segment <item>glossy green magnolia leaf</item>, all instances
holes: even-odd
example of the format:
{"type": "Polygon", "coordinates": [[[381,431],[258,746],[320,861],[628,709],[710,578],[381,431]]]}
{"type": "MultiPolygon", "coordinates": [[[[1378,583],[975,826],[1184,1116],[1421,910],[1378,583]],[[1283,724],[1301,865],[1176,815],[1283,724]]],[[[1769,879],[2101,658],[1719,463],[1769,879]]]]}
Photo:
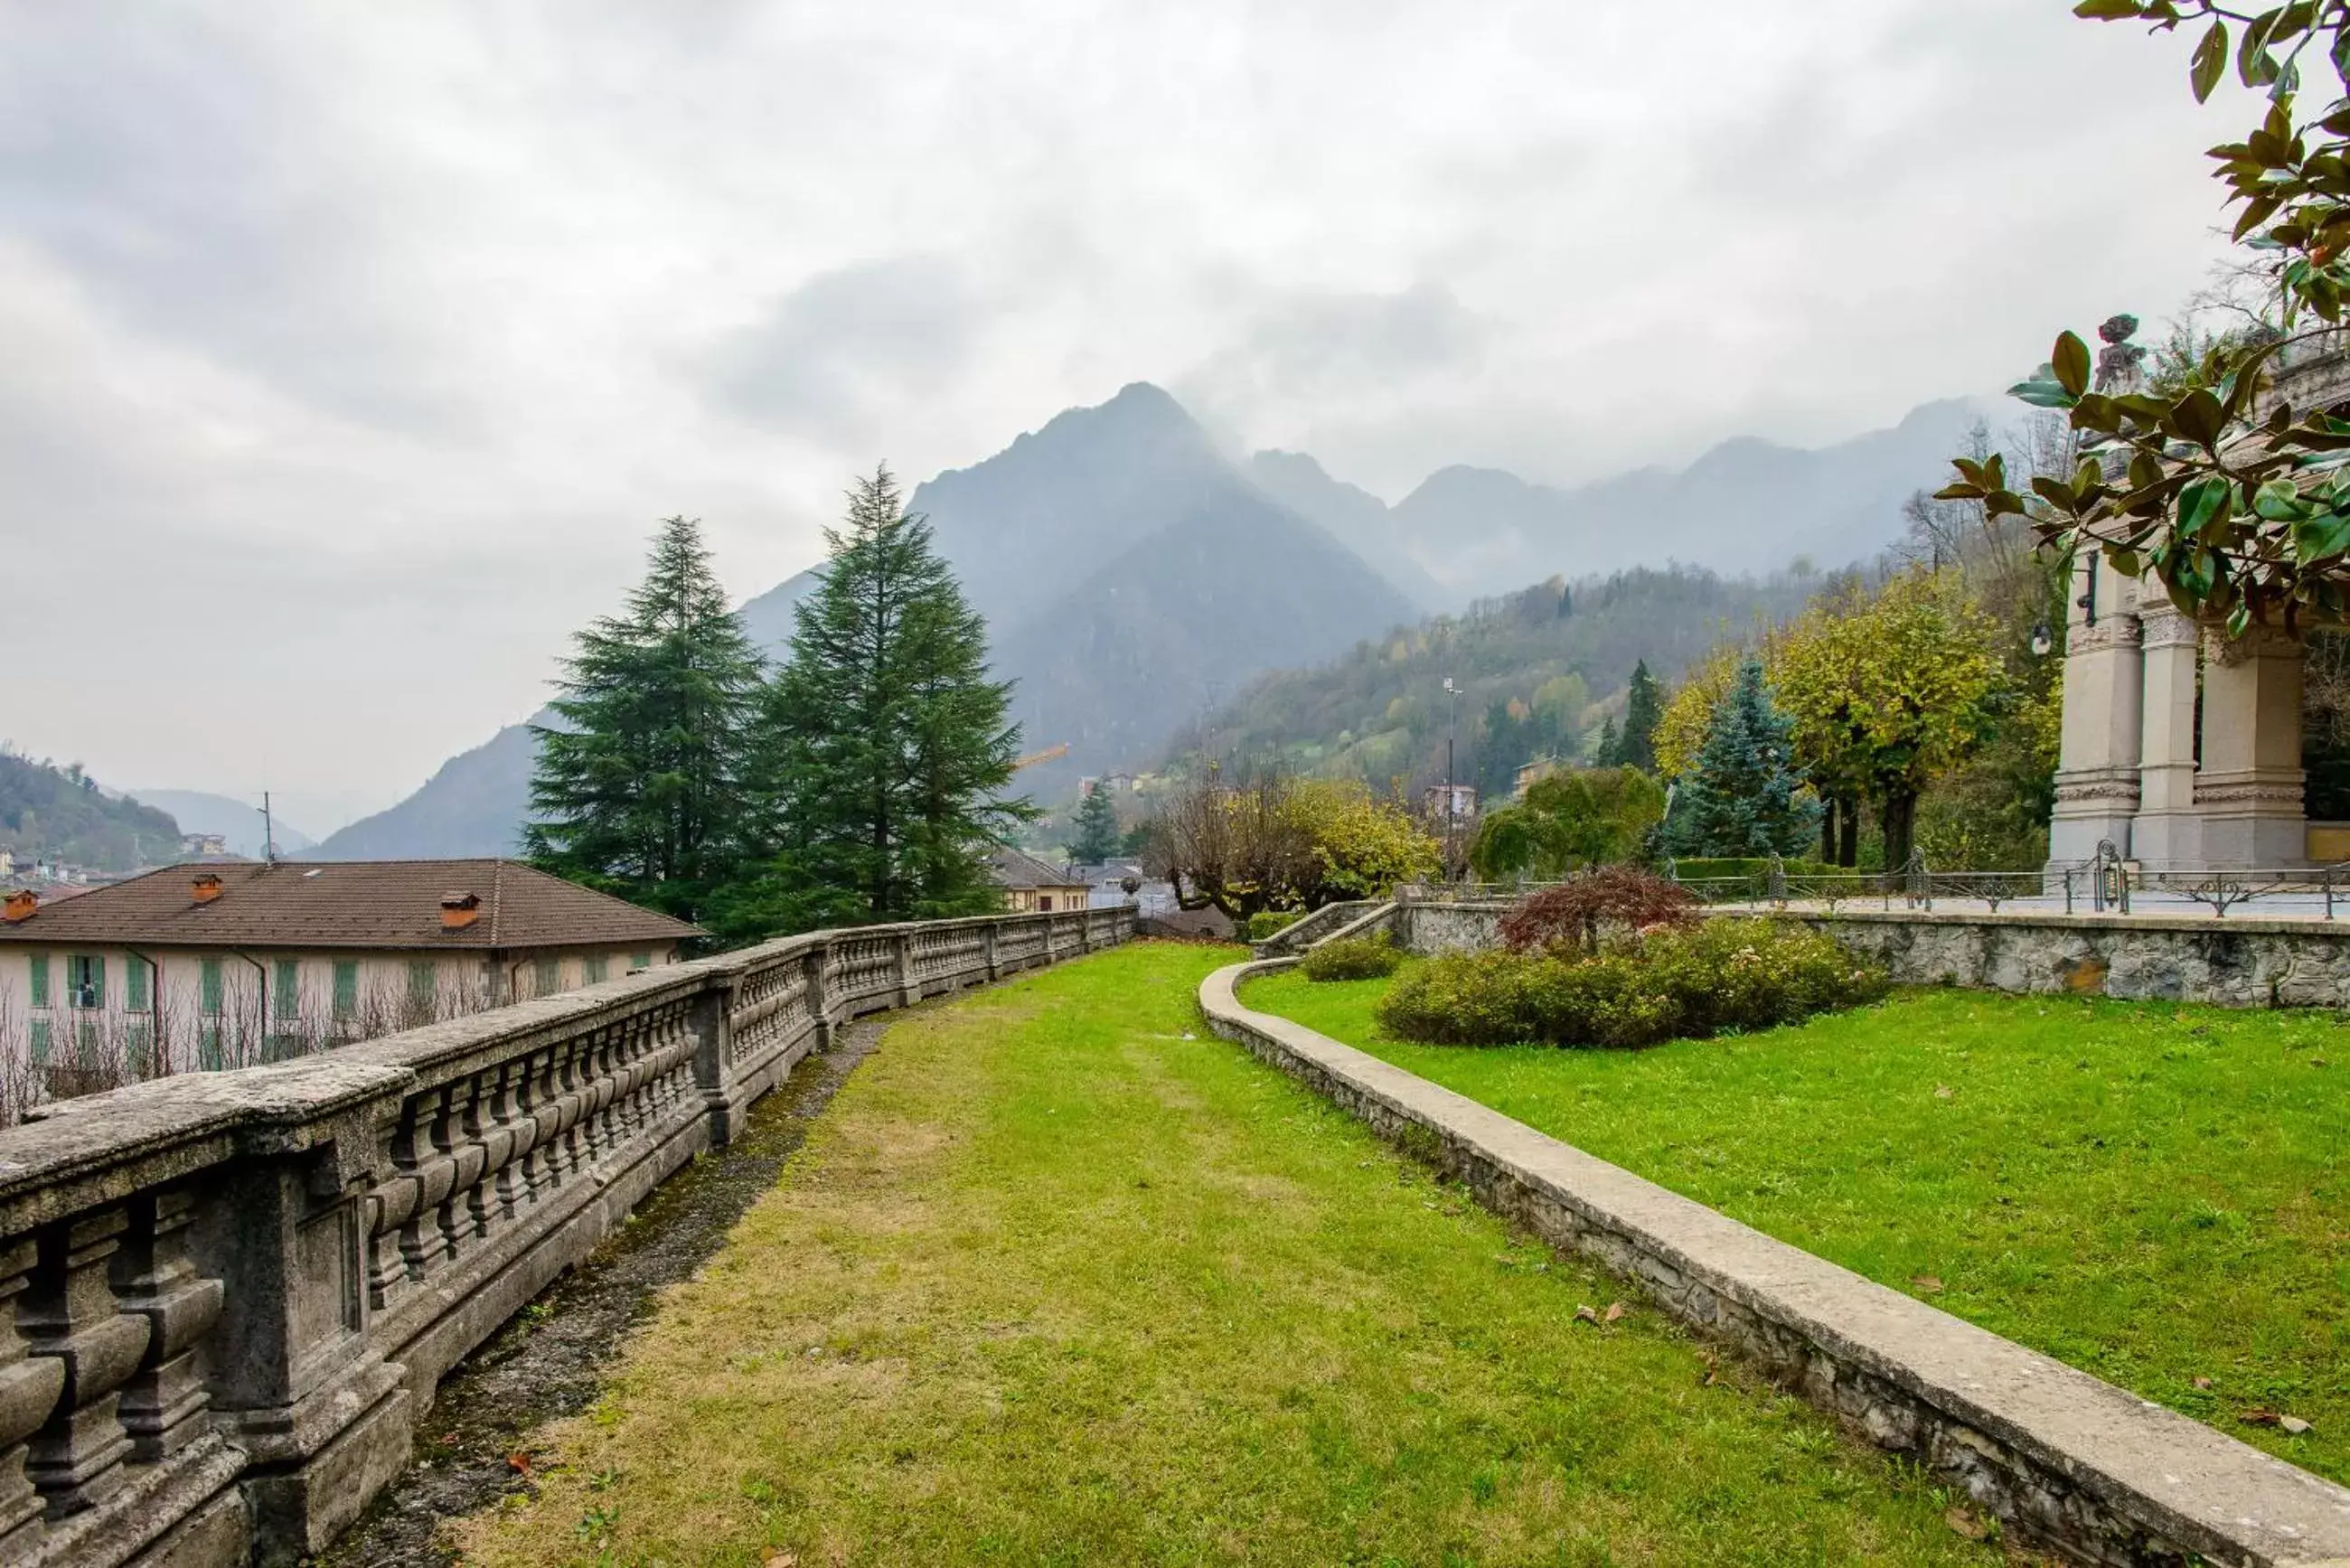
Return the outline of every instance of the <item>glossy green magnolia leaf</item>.
{"type": "Polygon", "coordinates": [[[2350,517],[2327,513],[2295,523],[2291,530],[2296,562],[2304,566],[2318,560],[2340,555],[2350,548],[2350,517]]]}
{"type": "Polygon", "coordinates": [[[2106,552],[2106,558],[2117,572],[2126,576],[2137,576],[2143,568],[2144,564],[2137,553],[2122,546],[2108,546],[2106,552]]]}
{"type": "Polygon", "coordinates": [[[2210,389],[2197,387],[2177,400],[2170,409],[2170,420],[2181,435],[2207,448],[2214,447],[2228,423],[2224,407],[2210,389]]]}
{"type": "Polygon", "coordinates": [[[2199,43],[2190,60],[2190,85],[2198,103],[2206,101],[2218,83],[2228,61],[2228,28],[2224,20],[2214,20],[2199,43]]]}
{"type": "Polygon", "coordinates": [[[2262,484],[2253,498],[2253,510],[2258,516],[2271,522],[2290,522],[2301,517],[2306,510],[2297,487],[2287,480],[2274,479],[2262,484]]]}
{"type": "Polygon", "coordinates": [[[2251,620],[2251,605],[2249,600],[2239,601],[2227,618],[2226,626],[2230,639],[2241,639],[2249,630],[2251,620]]]}
{"type": "Polygon", "coordinates": [[[2032,406],[2069,410],[2077,400],[2054,380],[2035,379],[2016,384],[2009,389],[2010,395],[2032,406]]]}
{"type": "Polygon", "coordinates": [[[1932,499],[1945,501],[1975,500],[1981,499],[1985,493],[1984,490],[1977,484],[1962,481],[1953,483],[1933,493],[1932,499]]]}
{"type": "Polygon", "coordinates": [[[2072,488],[2061,480],[2043,476],[2035,476],[2030,483],[2034,493],[2050,504],[2065,513],[2074,513],[2079,509],[2080,500],[2072,488]]]}
{"type": "Polygon", "coordinates": [[[2178,505],[2178,528],[2183,535],[2199,538],[2225,525],[2232,510],[2232,483],[2221,475],[2207,474],[2189,482],[2179,492],[2178,505]]]}
{"type": "Polygon", "coordinates": [[[2076,17],[2103,20],[2135,19],[2145,14],[2145,7],[2140,0],[2080,0],[2073,12],[2076,17]]]}
{"type": "Polygon", "coordinates": [[[2091,374],[2091,361],[2089,352],[2082,339],[2067,329],[2056,340],[2050,363],[2053,377],[2064,389],[2077,399],[2088,389],[2091,374]]]}

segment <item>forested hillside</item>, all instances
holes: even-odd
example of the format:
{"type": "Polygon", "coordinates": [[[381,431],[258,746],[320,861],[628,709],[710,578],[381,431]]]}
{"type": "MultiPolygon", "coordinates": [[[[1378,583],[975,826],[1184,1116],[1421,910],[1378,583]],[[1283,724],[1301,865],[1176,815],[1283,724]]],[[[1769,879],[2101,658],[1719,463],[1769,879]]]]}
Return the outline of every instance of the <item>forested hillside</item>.
{"type": "Polygon", "coordinates": [[[1443,779],[1448,725],[1458,719],[1457,776],[1497,795],[1508,792],[1517,767],[1539,755],[1587,753],[1609,715],[1617,713],[1636,664],[1665,681],[1725,639],[1793,616],[1822,585],[1816,573],[1783,573],[1765,578],[1726,578],[1700,568],[1631,570],[1569,584],[1559,578],[1362,643],[1331,664],[1267,675],[1246,689],[1226,709],[1179,736],[1169,761],[1207,753],[1244,768],[1273,762],[1322,774],[1421,786],[1443,779]],[[1456,680],[1461,695],[1447,698],[1445,678],[1456,680]]]}
{"type": "Polygon", "coordinates": [[[18,860],[57,859],[88,868],[126,872],[174,858],[180,849],[180,828],[172,816],[130,799],[109,796],[76,764],[61,768],[0,747],[0,847],[11,851],[18,860]]]}

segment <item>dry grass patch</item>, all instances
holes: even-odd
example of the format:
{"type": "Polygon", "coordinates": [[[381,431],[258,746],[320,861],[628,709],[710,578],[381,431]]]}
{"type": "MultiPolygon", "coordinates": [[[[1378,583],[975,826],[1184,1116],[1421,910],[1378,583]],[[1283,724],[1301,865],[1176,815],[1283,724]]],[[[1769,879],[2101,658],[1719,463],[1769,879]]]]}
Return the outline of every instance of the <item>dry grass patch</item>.
{"type": "Polygon", "coordinates": [[[1388,1151],[1349,1119],[1196,1027],[1194,988],[1224,952],[1142,943],[903,1018],[850,1081],[791,1167],[701,1276],[670,1291],[589,1416],[536,1436],[537,1492],[452,1527],[468,1563],[482,1564],[1050,1563],[1958,1563],[1996,1560],[1943,1522],[1948,1496],[1837,1434],[1800,1404],[1729,1376],[1711,1383],[1696,1348],[1645,1309],[1604,1330],[1574,1322],[1575,1305],[1628,1293],[1508,1231],[1388,1151]]]}

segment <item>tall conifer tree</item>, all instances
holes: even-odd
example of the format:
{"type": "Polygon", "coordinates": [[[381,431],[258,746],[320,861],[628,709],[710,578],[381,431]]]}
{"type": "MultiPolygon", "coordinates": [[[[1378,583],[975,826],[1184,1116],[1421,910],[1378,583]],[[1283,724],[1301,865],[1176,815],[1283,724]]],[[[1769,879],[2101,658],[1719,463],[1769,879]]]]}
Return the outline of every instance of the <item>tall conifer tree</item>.
{"type": "Polygon", "coordinates": [[[826,532],[832,556],[816,590],[797,606],[788,660],[767,688],[758,718],[754,783],[760,816],[774,849],[764,873],[729,915],[730,925],[774,929],[983,912],[1001,903],[986,858],[1006,832],[1036,814],[1025,799],[1007,799],[1019,730],[1007,721],[1010,684],[989,680],[984,622],[967,604],[921,517],[908,514],[886,465],[853,488],[844,524],[826,532]]]}
{"type": "Polygon", "coordinates": [[[1759,660],[1749,659],[1741,666],[1734,689],[1717,709],[1704,745],[1689,774],[1680,781],[1666,826],[1666,840],[1678,856],[1749,857],[1797,854],[1816,832],[1820,806],[1808,794],[1797,794],[1805,781],[1794,763],[1791,721],[1775,708],[1759,660]]]}
{"type": "Polygon", "coordinates": [[[525,855],[543,868],[684,919],[701,919],[717,888],[735,874],[742,848],[743,732],[762,676],[761,663],[711,569],[698,522],[675,515],[663,521],[653,541],[646,575],[619,617],[601,618],[577,635],[552,706],[566,727],[537,727],[531,821],[523,833],[525,855]]]}
{"type": "Polygon", "coordinates": [[[1630,680],[1625,717],[1616,763],[1636,766],[1652,774],[1657,768],[1654,734],[1663,709],[1660,688],[1643,659],[1638,662],[1630,680]]]}
{"type": "Polygon", "coordinates": [[[1073,841],[1066,847],[1072,860],[1082,865],[1097,865],[1111,859],[1118,852],[1122,840],[1116,813],[1106,785],[1098,781],[1085,794],[1073,817],[1073,841]]]}

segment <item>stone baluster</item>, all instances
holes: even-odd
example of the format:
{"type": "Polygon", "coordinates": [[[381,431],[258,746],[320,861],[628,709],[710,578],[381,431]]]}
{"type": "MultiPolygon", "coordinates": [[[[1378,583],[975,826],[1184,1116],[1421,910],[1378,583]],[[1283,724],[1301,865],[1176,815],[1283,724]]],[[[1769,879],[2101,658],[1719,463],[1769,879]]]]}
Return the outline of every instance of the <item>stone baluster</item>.
{"type": "Polygon", "coordinates": [[[729,1143],[737,1129],[741,1109],[733,1103],[733,1012],[745,987],[739,973],[708,988],[693,999],[689,1025],[693,1041],[692,1083],[704,1106],[713,1144],[729,1143]]]}
{"type": "Polygon", "coordinates": [[[151,1462],[171,1457],[210,1429],[203,1415],[210,1401],[198,1347],[221,1314],[224,1290],[221,1280],[200,1278],[186,1246],[195,1199],[184,1190],[140,1194],[129,1203],[130,1231],[113,1262],[114,1289],[122,1311],[145,1317],[150,1332],[139,1369],[123,1386],[118,1409],[136,1461],[151,1462]]]}
{"type": "Polygon", "coordinates": [[[132,1444],[119,1414],[121,1387],[140,1367],[151,1336],[149,1321],[121,1312],[107,1276],[130,1218],[119,1206],[60,1223],[40,1233],[33,1282],[17,1315],[36,1355],[57,1358],[65,1370],[62,1393],[47,1420],[31,1438],[26,1469],[51,1520],[64,1518],[101,1502],[120,1489],[132,1444]]]}
{"type": "Polygon", "coordinates": [[[985,977],[990,982],[998,980],[1002,972],[999,952],[999,923],[991,919],[983,929],[982,954],[985,977]]]}
{"type": "Polygon", "coordinates": [[[818,943],[809,949],[803,958],[803,1004],[813,1032],[813,1050],[829,1052],[832,1043],[832,1026],[827,1005],[827,965],[831,950],[828,943],[818,943]]]}
{"type": "Polygon", "coordinates": [[[446,1147],[453,1168],[450,1193],[441,1207],[440,1217],[446,1256],[453,1262],[471,1251],[487,1231],[476,1210],[476,1190],[486,1167],[487,1149],[473,1136],[479,1085],[470,1076],[449,1086],[445,1127],[446,1147]]]}
{"type": "Polygon", "coordinates": [[[910,934],[901,930],[891,937],[896,961],[896,974],[897,1003],[900,1006],[911,1006],[920,999],[920,990],[914,968],[913,940],[910,934]]]}
{"type": "Polygon", "coordinates": [[[500,1213],[510,1221],[515,1220],[530,1206],[531,1195],[526,1162],[536,1142],[536,1126],[524,1110],[529,1070],[527,1058],[505,1062],[499,1067],[494,1106],[497,1123],[507,1140],[505,1151],[496,1166],[495,1187],[500,1213]]]}
{"type": "Polygon", "coordinates": [[[65,1363],[51,1355],[31,1355],[17,1329],[18,1300],[27,1289],[36,1260],[36,1247],[29,1238],[0,1245],[0,1563],[23,1561],[44,1532],[42,1501],[25,1473],[28,1452],[24,1440],[41,1428],[56,1408],[66,1380],[65,1363]]]}

